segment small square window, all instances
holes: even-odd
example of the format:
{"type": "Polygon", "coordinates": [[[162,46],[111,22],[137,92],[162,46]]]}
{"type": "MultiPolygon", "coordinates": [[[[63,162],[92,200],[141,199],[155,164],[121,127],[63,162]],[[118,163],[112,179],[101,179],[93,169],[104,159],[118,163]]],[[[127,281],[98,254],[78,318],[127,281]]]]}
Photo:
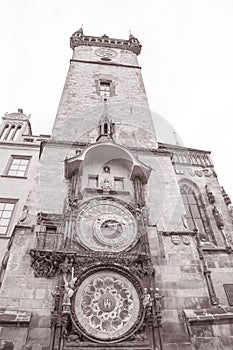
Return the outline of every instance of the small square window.
{"type": "Polygon", "coordinates": [[[10,221],[12,217],[15,205],[15,201],[4,199],[0,199],[0,234],[6,234],[9,227],[10,221]]]}
{"type": "Polygon", "coordinates": [[[10,176],[21,177],[25,177],[27,172],[30,158],[29,156],[12,156],[10,160],[10,163],[7,169],[6,174],[6,175],[10,176]]]}
{"type": "Polygon", "coordinates": [[[99,86],[99,92],[100,96],[107,97],[111,96],[110,95],[110,91],[111,83],[110,81],[100,81],[99,86]]]}
{"type": "Polygon", "coordinates": [[[98,186],[98,176],[93,175],[89,175],[88,178],[88,187],[97,188],[98,186]]]}
{"type": "Polygon", "coordinates": [[[116,191],[119,191],[124,190],[124,182],[123,178],[114,178],[114,186],[116,191]]]}

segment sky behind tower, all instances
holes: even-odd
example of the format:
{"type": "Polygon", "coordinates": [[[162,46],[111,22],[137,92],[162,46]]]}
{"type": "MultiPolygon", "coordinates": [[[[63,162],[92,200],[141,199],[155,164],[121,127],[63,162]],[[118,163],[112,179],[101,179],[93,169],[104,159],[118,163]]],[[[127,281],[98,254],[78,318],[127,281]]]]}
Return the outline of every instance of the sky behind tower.
{"type": "MultiPolygon", "coordinates": [[[[64,84],[72,52],[69,46],[69,37],[83,24],[84,34],[100,36],[106,34],[111,37],[127,39],[130,31],[139,39],[143,47],[139,59],[151,110],[162,116],[174,128],[181,138],[185,146],[212,151],[212,157],[220,182],[233,200],[233,187],[231,179],[233,175],[232,159],[233,73],[233,0],[149,0],[145,1],[131,0],[100,0],[96,1],[60,0],[0,0],[0,45],[1,49],[0,62],[0,116],[23,107],[25,114],[31,114],[33,134],[50,134],[64,84]]],[[[162,141],[175,143],[173,132],[170,132],[166,141],[164,134],[158,135],[162,141]]]]}

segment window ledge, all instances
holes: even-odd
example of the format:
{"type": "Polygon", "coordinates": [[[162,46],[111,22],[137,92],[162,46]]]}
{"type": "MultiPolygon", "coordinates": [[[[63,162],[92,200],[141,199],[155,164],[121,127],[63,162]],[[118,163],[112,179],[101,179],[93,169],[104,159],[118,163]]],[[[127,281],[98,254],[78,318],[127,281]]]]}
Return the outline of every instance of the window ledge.
{"type": "Polygon", "coordinates": [[[32,312],[30,311],[20,310],[16,310],[1,308],[0,311],[0,325],[3,326],[28,326],[30,322],[32,316],[32,312]]]}
{"type": "Polygon", "coordinates": [[[12,178],[23,179],[27,179],[27,177],[25,176],[20,176],[6,175],[1,175],[0,177],[7,178],[12,178]]]}

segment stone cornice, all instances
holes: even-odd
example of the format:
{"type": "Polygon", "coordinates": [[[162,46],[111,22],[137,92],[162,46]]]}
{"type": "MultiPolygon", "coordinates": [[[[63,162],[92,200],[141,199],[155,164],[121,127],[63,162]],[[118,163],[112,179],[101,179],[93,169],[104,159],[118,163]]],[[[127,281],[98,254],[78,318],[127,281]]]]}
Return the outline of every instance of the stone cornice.
{"type": "Polygon", "coordinates": [[[213,307],[205,309],[191,310],[184,310],[185,319],[187,323],[188,326],[196,325],[213,324],[228,324],[233,322],[233,307],[225,306],[216,306],[218,307],[213,307]]]}
{"type": "Polygon", "coordinates": [[[163,143],[158,142],[160,143],[158,143],[159,149],[167,149],[169,151],[191,151],[203,153],[207,154],[211,154],[211,151],[206,150],[202,150],[193,148],[190,148],[188,147],[175,145],[163,143]]]}
{"type": "Polygon", "coordinates": [[[4,140],[0,141],[0,146],[12,147],[16,148],[14,147],[32,148],[38,148],[40,147],[40,143],[23,142],[7,141],[2,141],[4,140]]]}
{"type": "Polygon", "coordinates": [[[89,63],[88,64],[106,65],[108,65],[121,67],[132,68],[141,69],[141,67],[140,66],[136,66],[130,65],[122,64],[111,62],[92,61],[84,60],[71,59],[70,62],[89,63]]]}

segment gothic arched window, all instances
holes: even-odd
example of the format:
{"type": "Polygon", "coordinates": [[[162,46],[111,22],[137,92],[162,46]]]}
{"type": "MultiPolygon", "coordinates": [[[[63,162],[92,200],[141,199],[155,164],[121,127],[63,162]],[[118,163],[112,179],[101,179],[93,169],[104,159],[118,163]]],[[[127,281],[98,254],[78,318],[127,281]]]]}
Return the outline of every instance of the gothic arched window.
{"type": "Polygon", "coordinates": [[[208,234],[210,233],[208,222],[203,205],[203,203],[197,190],[192,186],[188,184],[181,184],[180,189],[186,212],[186,217],[189,229],[192,230],[197,229],[200,237],[200,239],[204,241],[209,240],[208,234]]]}

